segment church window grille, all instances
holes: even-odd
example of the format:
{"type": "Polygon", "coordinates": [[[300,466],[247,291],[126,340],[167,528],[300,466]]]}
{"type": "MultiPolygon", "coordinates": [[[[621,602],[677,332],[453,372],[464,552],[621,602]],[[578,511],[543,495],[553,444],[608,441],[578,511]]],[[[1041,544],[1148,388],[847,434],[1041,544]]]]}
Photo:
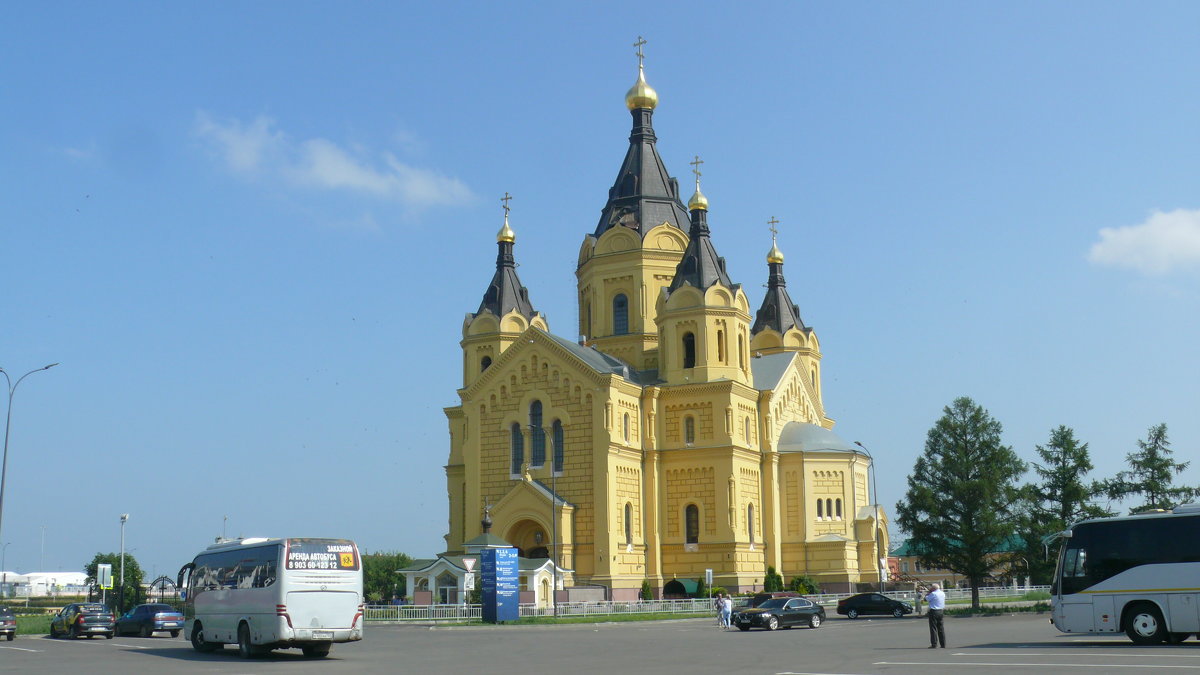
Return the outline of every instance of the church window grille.
{"type": "Polygon", "coordinates": [[[690,332],[685,332],[682,338],[683,352],[683,363],[682,367],[686,369],[694,368],[696,363],[696,352],[695,335],[690,332]]]}
{"type": "Polygon", "coordinates": [[[694,544],[698,543],[699,531],[699,510],[697,505],[693,504],[688,504],[685,510],[686,544],[694,544]]]}
{"type": "Polygon", "coordinates": [[[622,294],[617,294],[613,299],[613,335],[623,335],[629,333],[628,318],[628,300],[626,295],[622,294]]]}
{"type": "Polygon", "coordinates": [[[519,424],[513,423],[511,427],[511,473],[514,477],[520,474],[524,460],[524,441],[522,431],[519,424]]]}
{"type": "Polygon", "coordinates": [[[492,359],[488,356],[484,356],[481,360],[480,365],[480,372],[486,371],[492,363],[492,359]]]}
{"type": "Polygon", "coordinates": [[[624,520],[625,540],[626,546],[631,546],[633,541],[632,536],[632,507],[631,503],[627,502],[624,508],[624,520]]]}
{"type": "Polygon", "coordinates": [[[530,421],[531,446],[530,461],[531,466],[538,467],[544,466],[545,460],[545,435],[542,423],[542,405],[540,401],[536,400],[530,404],[530,411],[529,415],[530,421]]]}
{"type": "Polygon", "coordinates": [[[689,415],[684,417],[684,443],[689,446],[695,443],[695,418],[689,415]]]}
{"type": "Polygon", "coordinates": [[[552,426],[553,442],[553,452],[554,456],[553,461],[553,472],[561,475],[563,471],[565,450],[564,443],[564,429],[560,420],[555,420],[552,426]]]}

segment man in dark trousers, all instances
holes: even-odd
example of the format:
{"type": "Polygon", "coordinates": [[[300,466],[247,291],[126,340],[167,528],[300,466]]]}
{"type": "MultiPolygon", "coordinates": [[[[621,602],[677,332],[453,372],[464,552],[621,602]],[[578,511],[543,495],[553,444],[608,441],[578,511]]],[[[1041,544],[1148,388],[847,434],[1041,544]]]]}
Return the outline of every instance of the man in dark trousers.
{"type": "Polygon", "coordinates": [[[929,625],[931,648],[945,648],[946,644],[944,628],[945,595],[939,584],[934,583],[926,597],[928,608],[927,616],[929,625]]]}

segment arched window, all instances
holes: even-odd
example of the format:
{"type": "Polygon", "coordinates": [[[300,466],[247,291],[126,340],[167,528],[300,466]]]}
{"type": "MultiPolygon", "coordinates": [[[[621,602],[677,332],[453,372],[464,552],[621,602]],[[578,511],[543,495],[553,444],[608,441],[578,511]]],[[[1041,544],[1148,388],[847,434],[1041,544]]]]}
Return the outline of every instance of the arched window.
{"type": "Polygon", "coordinates": [[[688,504],[685,510],[685,529],[686,537],[685,542],[689,544],[694,544],[698,543],[699,531],[699,508],[694,504],[688,504]]]}
{"type": "Polygon", "coordinates": [[[836,508],[836,517],[841,520],[842,516],[842,501],[839,497],[835,502],[836,508]]]}
{"type": "Polygon", "coordinates": [[[695,443],[695,418],[689,415],[684,417],[684,443],[689,446],[695,443]]]}
{"type": "Polygon", "coordinates": [[[485,371],[492,363],[492,359],[488,356],[484,356],[481,360],[480,365],[480,372],[485,371]]]}
{"type": "Polygon", "coordinates": [[[622,294],[617,294],[613,299],[613,335],[622,335],[627,334],[629,329],[628,322],[628,301],[626,295],[622,294]]]}
{"type": "Polygon", "coordinates": [[[632,507],[631,503],[627,502],[624,509],[625,542],[627,546],[632,546],[632,507]]]}
{"type": "Polygon", "coordinates": [[[686,369],[694,368],[696,361],[696,352],[695,337],[693,333],[687,332],[682,336],[683,354],[683,363],[682,367],[686,369]]]}
{"type": "Polygon", "coordinates": [[[530,404],[529,414],[530,424],[531,441],[530,464],[534,467],[539,467],[544,466],[545,460],[545,436],[542,424],[542,404],[537,399],[530,404]]]}
{"type": "Polygon", "coordinates": [[[524,447],[522,431],[519,424],[513,423],[511,427],[511,475],[520,475],[524,459],[524,447]]]}
{"type": "Polygon", "coordinates": [[[745,337],[739,334],[738,338],[739,360],[740,367],[744,370],[747,368],[745,342],[745,337]]]}
{"type": "Polygon", "coordinates": [[[824,517],[823,508],[823,500],[818,499],[816,504],[817,508],[817,515],[818,519],[822,519],[824,517]]]}
{"type": "Polygon", "coordinates": [[[716,335],[717,341],[717,357],[719,362],[723,364],[726,363],[726,357],[725,334],[723,330],[718,330],[716,335]]]}
{"type": "Polygon", "coordinates": [[[749,540],[751,544],[755,544],[755,532],[754,509],[753,503],[747,506],[747,525],[749,540]]]}
{"type": "Polygon", "coordinates": [[[751,427],[751,422],[750,417],[744,417],[743,430],[744,439],[747,444],[750,442],[751,435],[750,431],[751,427]]]}
{"type": "Polygon", "coordinates": [[[630,443],[631,433],[631,427],[630,416],[627,412],[623,416],[623,438],[626,443],[630,443]]]}
{"type": "Polygon", "coordinates": [[[564,429],[561,421],[556,419],[553,424],[552,428],[553,440],[553,452],[554,456],[553,463],[553,472],[560,474],[563,472],[565,450],[564,443],[564,429]]]}
{"type": "Polygon", "coordinates": [[[826,514],[828,518],[833,519],[833,508],[832,499],[826,499],[826,514]]]}

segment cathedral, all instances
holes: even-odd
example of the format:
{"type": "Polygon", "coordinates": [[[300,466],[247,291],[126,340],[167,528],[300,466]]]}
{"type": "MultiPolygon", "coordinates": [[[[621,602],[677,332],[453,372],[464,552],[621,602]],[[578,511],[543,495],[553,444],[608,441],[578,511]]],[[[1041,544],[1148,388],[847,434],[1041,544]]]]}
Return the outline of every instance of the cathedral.
{"type": "MultiPolygon", "coordinates": [[[[766,260],[766,292],[756,312],[742,285],[731,279],[716,247],[722,226],[708,221],[708,200],[700,189],[699,157],[694,161],[695,191],[685,205],[658,152],[652,120],[659,96],[646,82],[640,46],[638,79],[624,99],[633,121],[628,148],[594,230],[583,233],[575,270],[578,297],[577,340],[556,336],[517,275],[516,234],[509,224],[507,194],[494,274],[476,311],[465,316],[461,340],[463,378],[459,405],[445,409],[449,424],[447,560],[459,560],[487,541],[507,541],[532,566],[549,564],[556,588],[600,587],[609,600],[635,600],[646,581],[657,598],[685,593],[711,570],[714,584],[733,592],[761,590],[770,566],[786,579],[809,574],[828,592],[845,591],[880,582],[888,544],[886,517],[869,492],[870,455],[834,435],[821,393],[821,350],[815,331],[803,322],[785,284],[783,255],[774,236],[766,260]]],[[[549,587],[525,589],[543,602],[549,587]]]]}

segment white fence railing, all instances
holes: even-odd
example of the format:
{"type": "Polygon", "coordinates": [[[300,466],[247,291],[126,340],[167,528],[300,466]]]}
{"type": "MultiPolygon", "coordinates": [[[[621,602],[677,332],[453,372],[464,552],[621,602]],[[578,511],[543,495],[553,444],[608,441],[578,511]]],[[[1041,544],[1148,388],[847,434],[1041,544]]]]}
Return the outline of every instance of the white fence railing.
{"type": "MultiPolygon", "coordinates": [[[[664,613],[704,616],[716,613],[710,599],[686,599],[621,602],[614,601],[559,603],[557,608],[527,604],[519,605],[520,617],[534,617],[553,616],[557,610],[557,616],[601,616],[664,613]]],[[[365,621],[381,623],[458,623],[482,620],[481,605],[444,604],[440,605],[369,605],[365,607],[365,621]]],[[[1047,585],[1017,588],[991,587],[979,589],[981,600],[1016,597],[1028,592],[1049,592],[1047,585]]],[[[854,594],[844,593],[805,596],[814,601],[829,608],[836,606],[838,600],[854,594]]],[[[970,590],[951,589],[947,591],[947,600],[970,599],[970,590]]],[[[914,602],[913,592],[886,592],[889,597],[914,602]]],[[[743,606],[750,601],[749,597],[734,598],[734,606],[743,606]]]]}

